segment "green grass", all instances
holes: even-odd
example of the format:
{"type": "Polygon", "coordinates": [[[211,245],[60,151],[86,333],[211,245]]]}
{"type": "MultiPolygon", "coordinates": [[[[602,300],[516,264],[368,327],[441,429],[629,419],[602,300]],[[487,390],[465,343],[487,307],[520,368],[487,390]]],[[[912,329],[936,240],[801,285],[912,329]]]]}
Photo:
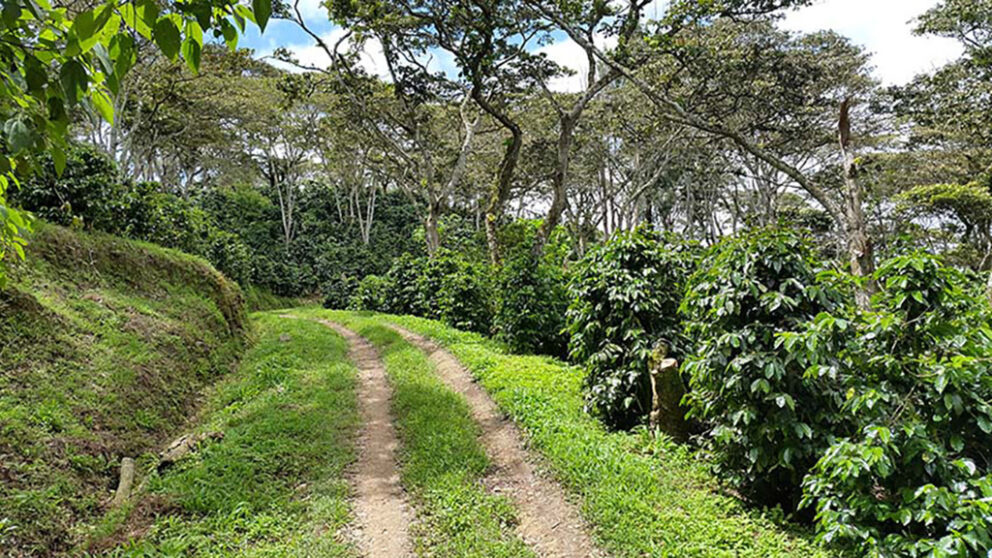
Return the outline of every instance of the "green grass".
{"type": "MultiPolygon", "coordinates": [[[[264,314],[258,317],[262,338],[245,356],[237,372],[212,390],[198,432],[219,431],[226,435],[161,474],[152,473],[141,502],[152,503],[160,516],[141,537],[108,552],[110,556],[284,557],[293,556],[354,557],[354,549],[344,541],[339,531],[349,520],[347,501],[349,487],[343,471],[354,458],[354,435],[359,423],[355,397],[355,368],[348,362],[346,341],[324,326],[306,320],[292,320],[264,314]],[[279,339],[285,333],[291,337],[287,342],[279,339]]],[[[140,502],[131,517],[142,516],[140,502]]]]}
{"type": "Polygon", "coordinates": [[[289,308],[307,304],[307,300],[297,297],[287,297],[274,294],[260,287],[253,286],[249,286],[244,289],[245,304],[248,310],[252,312],[261,311],[266,311],[289,308]]]}
{"type": "Polygon", "coordinates": [[[499,405],[528,434],[531,445],[543,455],[555,475],[582,503],[582,510],[602,547],[618,557],[662,556],[678,557],[785,556],[793,557],[826,556],[826,552],[811,543],[807,534],[791,530],[743,506],[737,499],[724,494],[704,463],[688,449],[647,434],[609,433],[583,410],[580,370],[548,358],[506,354],[494,343],[478,335],[461,332],[432,321],[409,317],[376,317],[370,321],[393,321],[443,343],[475,376],[499,405]]]}
{"type": "Polygon", "coordinates": [[[534,555],[514,533],[516,521],[515,510],[508,499],[488,493],[480,481],[491,464],[478,439],[480,431],[465,400],[447,387],[438,379],[425,355],[392,331],[353,314],[310,310],[299,314],[328,316],[352,328],[375,345],[384,361],[393,392],[392,409],[401,442],[401,479],[406,490],[412,495],[418,513],[412,536],[419,556],[495,558],[526,557],[534,555]]]}
{"type": "Polygon", "coordinates": [[[39,223],[27,262],[13,267],[8,287],[0,292],[0,548],[11,555],[51,556],[66,553],[87,536],[85,525],[101,517],[115,483],[121,456],[138,457],[161,444],[195,412],[200,389],[228,372],[243,348],[248,327],[239,289],[201,259],[151,245],[100,234],[88,234],[39,223]]]}

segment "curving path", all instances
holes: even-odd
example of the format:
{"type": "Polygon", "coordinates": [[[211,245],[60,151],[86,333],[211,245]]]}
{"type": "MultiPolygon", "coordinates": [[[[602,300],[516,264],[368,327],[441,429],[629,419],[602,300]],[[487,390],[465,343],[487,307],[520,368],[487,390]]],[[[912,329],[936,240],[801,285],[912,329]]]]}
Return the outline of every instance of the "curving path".
{"type": "Polygon", "coordinates": [[[438,375],[448,387],[465,397],[471,408],[473,416],[482,428],[481,440],[496,468],[486,481],[490,489],[508,495],[517,506],[520,522],[518,529],[520,536],[541,558],[568,558],[597,557],[602,555],[596,548],[578,511],[567,499],[563,490],[557,483],[537,474],[525,448],[521,434],[511,421],[504,419],[497,406],[481,386],[475,383],[471,375],[452,354],[427,338],[394,324],[387,324],[409,342],[427,353],[434,364],[438,375]]]}
{"type": "Polygon", "coordinates": [[[374,348],[368,341],[341,325],[325,320],[316,320],[343,336],[349,344],[349,357],[359,369],[358,399],[363,425],[358,441],[358,458],[354,468],[354,483],[356,494],[354,510],[358,525],[357,544],[364,555],[373,558],[403,558],[413,555],[409,534],[411,512],[401,485],[397,464],[398,437],[390,417],[390,404],[391,390],[387,382],[385,369],[374,348]]]}

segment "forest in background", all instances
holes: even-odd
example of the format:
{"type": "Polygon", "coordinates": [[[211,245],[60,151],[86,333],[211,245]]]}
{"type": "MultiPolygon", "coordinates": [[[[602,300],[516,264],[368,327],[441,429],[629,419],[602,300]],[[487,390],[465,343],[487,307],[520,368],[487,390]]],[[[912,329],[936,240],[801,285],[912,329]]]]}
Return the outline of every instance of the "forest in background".
{"type": "MultiPolygon", "coordinates": [[[[869,53],[836,32],[788,33],[775,24],[782,11],[806,1],[673,2],[658,19],[645,18],[646,2],[388,1],[326,3],[329,18],[346,30],[336,45],[311,32],[329,64],[310,68],[283,49],[264,61],[241,49],[223,24],[226,11],[177,10],[185,26],[157,14],[102,51],[83,48],[106,9],[79,10],[66,34],[93,67],[83,68],[68,48],[47,60],[4,47],[15,78],[4,77],[4,105],[3,249],[31,256],[26,212],[46,221],[143,240],[202,256],[239,284],[289,297],[320,296],[328,307],[424,316],[495,337],[513,351],[568,358],[584,369],[587,407],[613,429],[631,429],[648,422],[653,399],[649,371],[659,352],[678,359],[686,389],[684,430],[744,498],[816,524],[819,540],[865,555],[967,555],[991,548],[992,337],[986,283],[992,264],[992,9],[987,0],[945,0],[918,18],[916,32],[959,39],[963,57],[901,86],[884,87],[873,77],[869,53]],[[579,91],[560,91],[555,84],[569,73],[538,49],[566,35],[587,58],[579,91]],[[372,73],[362,63],[368,49],[380,49],[386,67],[372,73]],[[73,68],[50,80],[36,64],[73,68]],[[457,69],[443,72],[433,60],[441,52],[457,69]],[[201,35],[216,24],[216,45],[201,35]]],[[[4,6],[5,38],[34,29],[27,11],[4,6]]],[[[262,4],[263,11],[308,29],[297,4],[262,4]]],[[[242,5],[234,16],[266,21],[242,5]]]]}
{"type": "Polygon", "coordinates": [[[497,27],[491,68],[461,68],[462,76],[443,75],[423,60],[437,34],[363,13],[334,15],[357,30],[345,45],[325,45],[334,57],[326,70],[303,72],[288,51],[276,51],[275,60],[255,60],[250,52],[206,44],[198,72],[138,42],[135,62],[115,95],[113,124],[81,106],[72,117],[72,144],[65,154],[66,173],[58,178],[51,157],[39,164],[41,173],[10,192],[12,203],[47,219],[154,241],[205,256],[235,279],[290,296],[338,291],[336,283],[384,273],[398,254],[431,255],[444,246],[478,260],[501,261],[499,229],[519,219],[538,219],[532,245],[537,254],[558,228],[572,261],[598,241],[641,224],[709,244],[747,228],[784,224],[810,230],[825,256],[850,257],[871,273],[873,252],[881,258],[911,244],[945,256],[953,264],[976,270],[989,268],[992,245],[987,95],[989,64],[982,15],[953,4],[921,16],[917,31],[959,38],[967,48],[965,57],[903,86],[883,87],[872,77],[869,53],[833,31],[807,34],[778,30],[774,17],[745,4],[739,15],[677,24],[593,11],[571,21],[534,17],[528,28],[497,27]],[[599,60],[604,51],[590,43],[582,92],[555,91],[555,82],[570,71],[513,44],[509,37],[526,35],[539,45],[560,28],[581,36],[621,32],[625,59],[599,60]],[[359,61],[373,39],[384,48],[389,78],[366,74],[359,61]],[[838,144],[839,118],[846,127],[844,145],[838,144]]]}

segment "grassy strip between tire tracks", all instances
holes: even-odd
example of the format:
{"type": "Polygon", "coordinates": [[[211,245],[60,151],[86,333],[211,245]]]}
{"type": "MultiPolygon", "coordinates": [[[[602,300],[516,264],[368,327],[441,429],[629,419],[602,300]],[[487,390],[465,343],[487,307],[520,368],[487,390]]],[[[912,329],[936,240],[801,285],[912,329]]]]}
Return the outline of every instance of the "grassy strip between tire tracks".
{"type": "Polygon", "coordinates": [[[393,393],[392,410],[401,442],[400,456],[402,484],[411,496],[417,511],[417,520],[413,528],[414,545],[418,556],[497,558],[522,558],[534,555],[514,533],[515,511],[508,498],[489,494],[481,481],[491,463],[478,439],[479,430],[464,399],[444,385],[433,372],[433,367],[424,354],[393,331],[355,314],[304,311],[305,314],[328,317],[351,328],[374,344],[384,362],[393,393]]]}

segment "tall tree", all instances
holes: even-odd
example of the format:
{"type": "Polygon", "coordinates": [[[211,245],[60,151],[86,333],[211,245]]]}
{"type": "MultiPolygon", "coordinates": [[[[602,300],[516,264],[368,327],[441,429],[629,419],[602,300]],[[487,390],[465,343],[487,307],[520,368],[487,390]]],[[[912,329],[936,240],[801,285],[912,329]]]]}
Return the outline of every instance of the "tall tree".
{"type": "MultiPolygon", "coordinates": [[[[583,46],[586,69],[583,89],[574,95],[564,96],[552,94],[545,80],[539,80],[539,84],[546,93],[558,117],[558,135],[556,146],[555,170],[552,181],[552,199],[547,213],[535,237],[534,253],[540,254],[552,231],[558,224],[567,203],[566,196],[569,169],[575,132],[582,116],[591,101],[620,76],[619,72],[612,68],[597,72],[600,65],[593,50],[583,46]]],[[[574,31],[583,35],[587,45],[595,44],[597,36],[608,36],[617,40],[619,49],[623,49],[639,30],[641,12],[650,0],[631,0],[621,7],[598,1],[583,3],[536,0],[531,3],[538,12],[567,23],[574,31]]]]}
{"type": "Polygon", "coordinates": [[[531,52],[531,47],[549,39],[546,22],[535,14],[530,5],[522,0],[387,0],[382,2],[357,4],[343,1],[336,11],[350,27],[377,29],[385,51],[401,50],[408,67],[421,65],[434,53],[443,51],[454,60],[460,71],[461,84],[475,105],[502,128],[507,137],[500,164],[492,182],[485,210],[485,226],[491,261],[500,262],[500,251],[497,229],[510,195],[524,140],[523,130],[512,109],[512,99],[542,79],[559,71],[557,66],[531,52]]]}
{"type": "MultiPolygon", "coordinates": [[[[874,269],[871,241],[862,212],[853,210],[852,205],[863,199],[863,185],[855,177],[854,167],[843,175],[853,178],[843,182],[847,190],[840,198],[831,194],[829,179],[825,181],[820,173],[799,168],[794,161],[767,148],[735,120],[724,121],[714,120],[673,94],[668,78],[653,82],[642,72],[635,71],[630,62],[632,53],[605,52],[587,39],[575,26],[556,16],[553,20],[575,41],[592,52],[607,67],[620,73],[662,111],[666,119],[718,137],[791,179],[827,211],[843,232],[853,272],[868,277],[874,269]]],[[[687,30],[710,29],[713,18],[732,15],[735,19],[763,14],[780,8],[805,2],[767,2],[730,1],[718,3],[674,2],[645,45],[649,47],[645,52],[681,60],[694,53],[682,40],[687,30]]],[[[839,101],[835,106],[836,137],[844,136],[844,121],[850,122],[849,101],[845,106],[839,101]]],[[[866,282],[858,301],[864,306],[874,287],[870,282],[866,282]]],[[[849,153],[850,145],[841,139],[837,144],[839,154],[849,153]]],[[[738,83],[723,83],[728,88],[738,87],[738,83]]]]}
{"type": "MultiPolygon", "coordinates": [[[[350,30],[337,44],[331,44],[310,28],[301,12],[297,0],[288,17],[312,37],[328,58],[330,66],[326,68],[309,67],[324,73],[338,90],[352,101],[353,114],[362,121],[372,138],[379,141],[408,175],[397,181],[406,193],[422,202],[425,208],[424,225],[427,250],[431,256],[440,248],[438,223],[446,201],[464,177],[468,159],[473,148],[480,118],[469,108],[466,88],[453,83],[439,70],[430,66],[430,58],[423,56],[423,38],[418,35],[419,25],[397,16],[396,6],[374,3],[356,5],[352,3],[334,2],[330,4],[330,16],[350,30]],[[359,63],[363,51],[371,43],[381,48],[389,83],[385,84],[362,70],[359,63]],[[454,151],[450,150],[448,140],[453,129],[461,133],[454,151]],[[449,118],[456,114],[460,122],[452,129],[449,118]],[[450,110],[452,106],[461,106],[456,112],[450,110]]],[[[293,63],[297,62],[283,52],[283,57],[293,63]]]]}
{"type": "Polygon", "coordinates": [[[99,113],[108,121],[113,119],[112,96],[117,94],[123,79],[135,62],[136,43],[141,39],[151,41],[170,59],[181,57],[195,70],[200,66],[204,31],[212,31],[229,43],[235,43],[247,20],[256,21],[263,30],[271,12],[270,0],[255,1],[253,11],[234,0],[209,0],[194,4],[178,1],[159,3],[149,0],[98,3],[94,6],[70,7],[50,4],[47,0],[9,0],[4,2],[0,22],[0,93],[0,120],[4,121],[0,161],[0,266],[9,248],[23,257],[24,234],[27,224],[25,217],[5,203],[6,188],[30,170],[32,156],[50,150],[60,172],[65,164],[65,144],[71,109],[81,104],[99,113]]]}

